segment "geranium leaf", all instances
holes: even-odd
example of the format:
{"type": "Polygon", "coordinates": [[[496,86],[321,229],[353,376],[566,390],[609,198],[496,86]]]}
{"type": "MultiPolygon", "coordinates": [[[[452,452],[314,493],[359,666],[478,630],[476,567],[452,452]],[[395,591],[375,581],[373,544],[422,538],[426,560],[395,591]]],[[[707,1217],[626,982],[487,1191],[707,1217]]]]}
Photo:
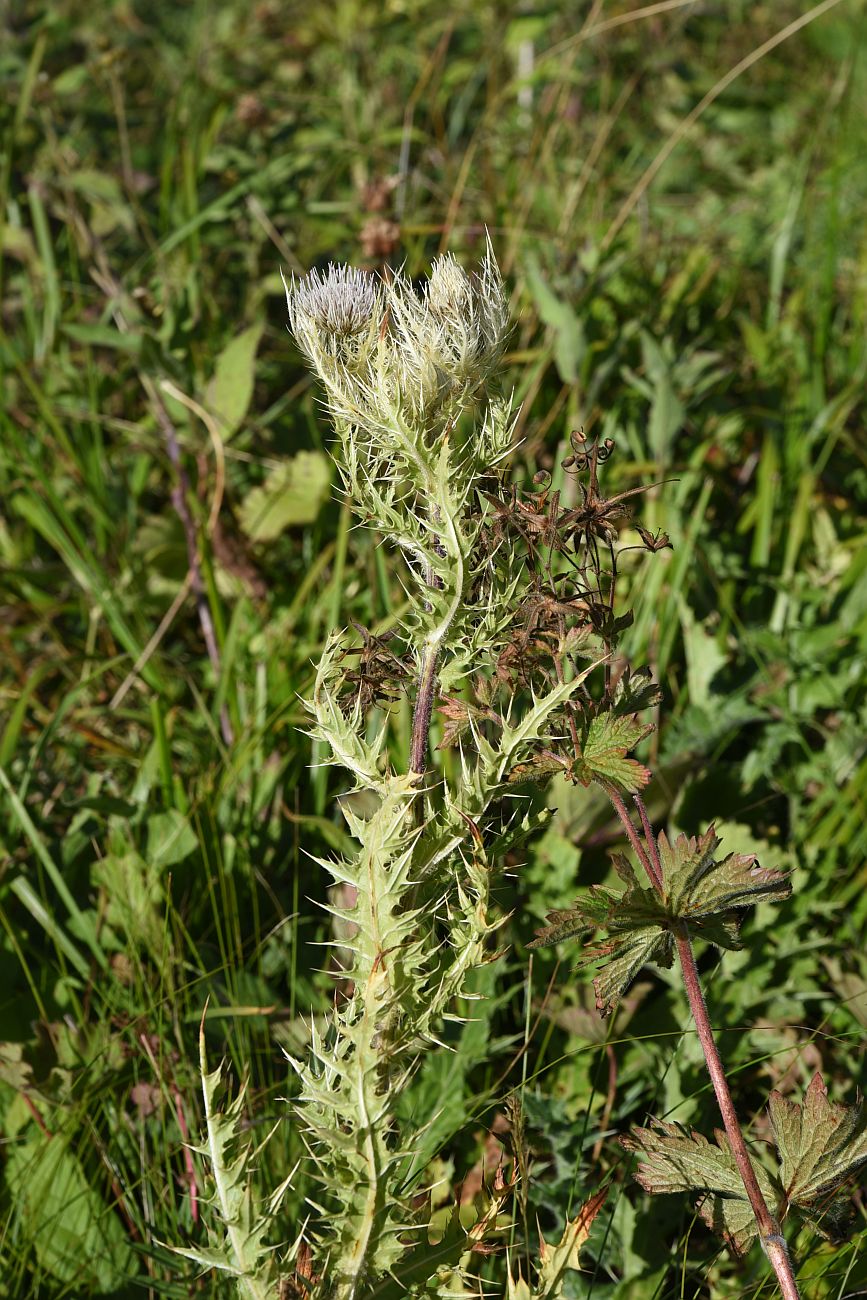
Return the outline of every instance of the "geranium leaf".
{"type": "Polygon", "coordinates": [[[849,1106],[830,1102],[822,1077],[817,1072],[808,1087],[802,1105],[785,1098],[776,1090],[770,1096],[769,1110],[781,1164],[781,1175],[787,1198],[810,1218],[826,1214],[831,1194],[867,1161],[867,1116],[861,1103],[849,1106]]]}
{"type": "MultiPolygon", "coordinates": [[[[699,1213],[705,1223],[724,1238],[736,1253],[742,1252],[757,1232],[754,1216],[725,1133],[716,1130],[714,1145],[695,1130],[687,1130],[673,1123],[655,1121],[651,1128],[637,1128],[619,1140],[626,1150],[636,1153],[640,1162],[635,1178],[650,1193],[705,1192],[699,1204],[699,1213]]],[[[774,1207],[780,1199],[780,1191],[764,1168],[754,1161],[753,1165],[760,1188],[769,1206],[774,1207]]]]}
{"type": "Polygon", "coordinates": [[[574,766],[575,779],[588,786],[594,779],[608,780],[630,793],[640,790],[648,783],[650,776],[648,769],[638,762],[625,756],[653,728],[630,716],[619,715],[609,709],[592,718],[583,742],[581,756],[574,766]]]}
{"type": "Polygon", "coordinates": [[[546,947],[586,933],[606,924],[609,915],[611,896],[601,889],[590,892],[578,900],[573,908],[552,910],[547,915],[548,925],[537,930],[535,939],[528,944],[530,948],[546,947]]]}
{"type": "Polygon", "coordinates": [[[604,958],[604,964],[593,980],[597,1009],[603,1017],[609,1015],[644,965],[651,961],[670,968],[673,958],[673,941],[670,934],[656,927],[644,927],[632,930],[588,951],[582,965],[604,958]]]}
{"type": "Polygon", "coordinates": [[[727,918],[729,928],[734,924],[733,912],[751,906],[761,899],[783,899],[791,894],[791,883],[787,873],[773,868],[762,868],[754,855],[731,854],[717,861],[714,855],[720,842],[712,825],[701,838],[679,835],[672,846],[663,832],[657,838],[667,900],[672,915],[689,923],[692,929],[701,930],[709,918],[727,918]]]}
{"type": "Polygon", "coordinates": [[[617,716],[635,714],[659,702],[662,696],[661,688],[652,678],[650,669],[640,669],[634,672],[627,667],[617,683],[614,694],[613,711],[617,716]]]}

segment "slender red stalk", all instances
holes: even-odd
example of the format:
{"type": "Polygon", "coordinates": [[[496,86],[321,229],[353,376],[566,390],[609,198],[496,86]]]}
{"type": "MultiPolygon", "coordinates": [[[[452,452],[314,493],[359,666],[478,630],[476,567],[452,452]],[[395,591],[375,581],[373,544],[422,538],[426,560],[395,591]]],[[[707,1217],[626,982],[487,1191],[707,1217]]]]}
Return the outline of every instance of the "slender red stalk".
{"type": "MultiPolygon", "coordinates": [[[[783,1300],[801,1300],[785,1238],[760,1189],[736,1112],[714,1036],[700,980],[687,924],[679,921],[673,931],[690,1008],[731,1149],[759,1230],[760,1241],[776,1276],[783,1300]]],[[[615,788],[606,784],[605,788],[627,835],[653,887],[662,895],[664,891],[664,882],[656,838],[641,797],[635,794],[634,799],[642,824],[645,842],[642,846],[622,797],[615,788]]]]}
{"type": "Polygon", "coordinates": [[[616,787],[606,782],[604,788],[620,819],[631,845],[637,856],[651,883],[658,892],[662,893],[663,883],[661,871],[658,867],[658,857],[655,863],[642,844],[623,800],[616,787]]]}
{"type": "Polygon", "coordinates": [[[777,1221],[769,1209],[757,1181],[729,1089],[724,1069],[715,1041],[686,923],[681,923],[674,934],[688,1000],[730,1146],[758,1226],[761,1243],[776,1275],[784,1300],[800,1300],[799,1293],[787,1245],[777,1221]]]}

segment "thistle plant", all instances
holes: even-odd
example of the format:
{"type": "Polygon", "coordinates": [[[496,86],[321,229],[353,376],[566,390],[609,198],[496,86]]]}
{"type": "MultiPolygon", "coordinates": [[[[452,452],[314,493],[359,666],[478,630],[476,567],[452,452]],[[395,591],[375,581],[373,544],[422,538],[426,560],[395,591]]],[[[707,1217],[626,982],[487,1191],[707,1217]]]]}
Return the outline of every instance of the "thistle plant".
{"type": "MultiPolygon", "coordinates": [[[[353,510],[401,556],[410,609],[393,635],[331,636],[320,659],[310,700],[311,733],[326,761],[344,773],[343,812],[355,851],[318,862],[335,886],[329,908],[340,925],[341,997],[325,1023],[312,1021],[309,1054],[291,1062],[300,1082],[297,1107],[319,1191],[310,1197],[310,1221],[284,1266],[295,1273],[276,1283],[274,1260],[264,1244],[277,1201],[252,1216],[250,1148],[228,1161],[237,1144],[237,1101],[221,1125],[213,1104],[219,1075],[202,1070],[212,1157],[217,1191],[215,1246],[200,1259],[232,1271],[247,1295],[318,1295],[333,1300],[412,1295],[469,1296],[473,1252],[497,1239],[513,1184],[500,1173],[473,1228],[465,1229],[456,1213],[433,1246],[420,1128],[409,1127],[398,1104],[426,1052],[442,1049],[443,1026],[473,989],[472,971],[497,957],[499,918],[491,902],[491,886],[507,859],[551,814],[528,796],[531,786],[558,780],[605,790],[635,857],[613,857],[623,892],[595,886],[570,909],[552,913],[535,944],[560,943],[595,933],[580,960],[596,965],[597,1008],[608,1015],[644,964],[679,965],[725,1127],[715,1144],[667,1125],[652,1125],[623,1139],[639,1158],[638,1178],[649,1191],[697,1190],[703,1218],[738,1250],[757,1234],[787,1300],[799,1294],[781,1223],[791,1211],[816,1224],[824,1201],[867,1156],[861,1114],[830,1105],[819,1079],[801,1109],[779,1097],[770,1102],[782,1162],[778,1171],[755,1162],[737,1119],[698,977],[693,941],[736,948],[742,915],[756,900],[783,900],[792,889],[788,876],[742,855],[719,856],[713,827],[700,837],[669,839],[653,830],[640,794],[651,774],[634,752],[653,727],[643,719],[660,694],[647,672],[623,663],[617,644],[630,616],[619,609],[618,578],[630,550],[660,551],[670,544],[630,518],[642,488],[605,497],[599,480],[615,445],[576,431],[561,470],[573,479],[568,506],[544,470],[524,489],[511,482],[506,465],[513,439],[512,408],[495,383],[508,329],[507,303],[490,246],[477,272],[468,275],[451,256],[439,257],[420,291],[401,273],[381,277],[338,265],[286,286],[290,328],[321,386],[337,439],[335,455],[353,510]],[[409,752],[397,751],[390,730],[390,706],[404,692],[413,703],[409,752]],[[431,761],[435,719],[439,751],[452,750],[448,761],[431,761]]],[[[534,1278],[507,1276],[507,1300],[559,1295],[606,1194],[602,1188],[566,1226],[559,1245],[542,1244],[534,1278]]]]}

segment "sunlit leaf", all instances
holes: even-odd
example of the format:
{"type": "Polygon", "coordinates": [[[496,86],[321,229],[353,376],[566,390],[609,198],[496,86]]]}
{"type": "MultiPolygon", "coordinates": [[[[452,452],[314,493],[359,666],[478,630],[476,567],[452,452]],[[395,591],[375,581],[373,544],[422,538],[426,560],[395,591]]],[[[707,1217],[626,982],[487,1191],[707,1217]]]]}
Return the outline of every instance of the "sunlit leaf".
{"type": "Polygon", "coordinates": [[[238,431],[248,411],[253,392],[256,355],[263,330],[263,322],[257,322],[243,331],[231,340],[218,356],[214,373],[206,391],[206,404],[217,420],[222,438],[226,442],[238,431]]]}
{"type": "Polygon", "coordinates": [[[792,1101],[775,1091],[770,1094],[769,1110],[781,1164],[781,1175],[787,1198],[812,1220],[826,1212],[832,1194],[867,1162],[867,1115],[861,1102],[850,1106],[830,1102],[822,1076],[817,1072],[807,1088],[802,1105],[792,1101]]]}
{"type": "Polygon", "coordinates": [[[315,451],[302,451],[273,469],[261,485],[251,490],[239,506],[239,522],[246,536],[255,543],[273,540],[288,527],[299,526],[313,522],[328,496],[331,480],[331,464],[324,455],[315,451]]]}
{"type": "Polygon", "coordinates": [[[650,774],[646,766],[626,756],[652,728],[631,716],[607,710],[592,718],[582,748],[582,753],[574,768],[575,778],[587,786],[595,779],[608,780],[628,792],[637,792],[649,782],[650,774]]]}
{"type": "MultiPolygon", "coordinates": [[[[676,1124],[655,1120],[651,1128],[634,1128],[630,1135],[621,1137],[623,1148],[638,1155],[639,1165],[634,1177],[647,1192],[660,1194],[691,1192],[707,1193],[700,1203],[699,1212],[708,1226],[722,1234],[736,1252],[742,1251],[757,1232],[754,1216],[725,1132],[715,1131],[715,1145],[695,1130],[687,1130],[676,1124]]],[[[780,1198],[780,1192],[762,1166],[753,1161],[757,1179],[766,1201],[773,1210],[780,1198]]]]}

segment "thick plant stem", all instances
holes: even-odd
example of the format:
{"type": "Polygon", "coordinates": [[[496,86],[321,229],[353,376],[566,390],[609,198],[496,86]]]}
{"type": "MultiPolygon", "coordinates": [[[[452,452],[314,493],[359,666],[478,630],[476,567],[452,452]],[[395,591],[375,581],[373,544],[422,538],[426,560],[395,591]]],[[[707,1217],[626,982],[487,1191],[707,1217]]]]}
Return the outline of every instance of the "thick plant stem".
{"type": "Polygon", "coordinates": [[[681,923],[674,933],[686,991],[694,1021],[731,1149],[758,1226],[762,1245],[775,1273],[784,1300],[799,1300],[799,1292],[786,1242],[780,1231],[779,1225],[769,1209],[758,1184],[731,1096],[725,1073],[712,1030],[687,926],[681,923]]]}
{"type": "Polygon", "coordinates": [[[428,645],[423,651],[413,718],[410,758],[410,771],[422,775],[426,771],[429,735],[437,677],[438,647],[428,645]]]}
{"type": "MultiPolygon", "coordinates": [[[[760,1241],[776,1276],[783,1300],[801,1300],[786,1242],[758,1184],[727,1082],[724,1067],[717,1048],[697,968],[687,925],[680,921],[673,931],[688,1000],[729,1143],[759,1230],[760,1241]]],[[[606,791],[650,882],[659,894],[663,894],[664,881],[656,840],[645,807],[639,795],[633,796],[644,831],[645,845],[641,844],[636,830],[623,800],[615,788],[606,785],[606,791]]]]}

